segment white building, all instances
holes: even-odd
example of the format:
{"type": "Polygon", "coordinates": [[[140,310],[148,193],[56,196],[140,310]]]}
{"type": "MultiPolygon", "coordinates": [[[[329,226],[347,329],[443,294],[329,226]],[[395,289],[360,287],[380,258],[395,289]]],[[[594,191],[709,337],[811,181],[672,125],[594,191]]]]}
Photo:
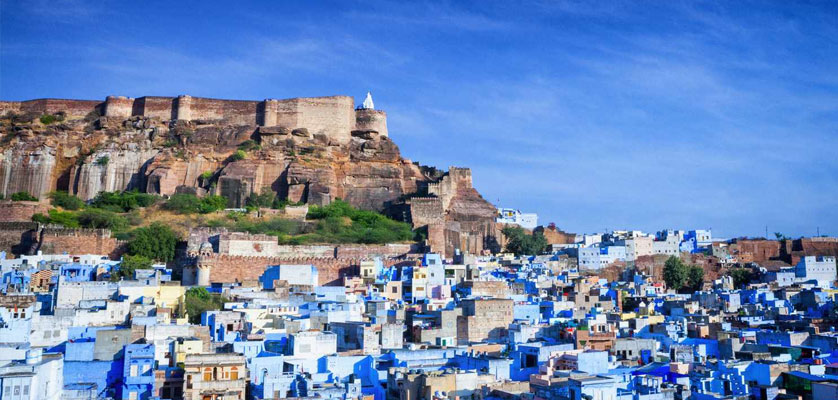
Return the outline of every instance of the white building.
{"type": "Polygon", "coordinates": [[[824,288],[829,288],[832,282],[836,280],[836,258],[831,256],[807,256],[802,258],[795,268],[796,278],[800,281],[809,281],[816,280],[818,286],[824,288]]]}
{"type": "Polygon", "coordinates": [[[617,245],[625,246],[626,250],[626,261],[635,261],[638,257],[651,255],[655,254],[653,246],[653,237],[637,235],[621,240],[616,241],[617,245]]]}
{"type": "Polygon", "coordinates": [[[334,333],[317,331],[305,331],[291,335],[290,342],[294,357],[314,358],[318,358],[322,356],[334,354],[337,352],[337,337],[334,333]]]}
{"type": "Polygon", "coordinates": [[[599,269],[607,266],[617,261],[626,261],[626,246],[591,246],[593,247],[578,248],[578,264],[580,268],[593,269],[599,269]]]}
{"type": "Polygon", "coordinates": [[[660,254],[672,256],[677,256],[680,252],[680,244],[681,240],[678,235],[668,235],[652,242],[652,248],[654,254],[660,254]]]}
{"type": "Polygon", "coordinates": [[[27,351],[25,360],[16,361],[0,366],[0,398],[14,400],[57,400],[61,399],[63,387],[63,359],[61,354],[42,354],[42,349],[33,348],[27,351]]]}
{"type": "Polygon", "coordinates": [[[514,224],[529,230],[535,229],[538,225],[538,218],[536,213],[522,213],[518,210],[509,208],[498,208],[499,215],[496,221],[505,224],[514,224]]]}

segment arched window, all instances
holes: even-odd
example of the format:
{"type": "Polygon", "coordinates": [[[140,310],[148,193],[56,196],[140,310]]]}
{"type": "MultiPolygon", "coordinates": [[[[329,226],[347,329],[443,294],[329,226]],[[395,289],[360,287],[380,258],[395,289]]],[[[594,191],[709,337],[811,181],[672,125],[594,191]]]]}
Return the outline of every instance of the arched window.
{"type": "Polygon", "coordinates": [[[237,367],[233,366],[232,368],[231,366],[230,379],[233,380],[237,380],[238,378],[238,372],[237,367]]]}

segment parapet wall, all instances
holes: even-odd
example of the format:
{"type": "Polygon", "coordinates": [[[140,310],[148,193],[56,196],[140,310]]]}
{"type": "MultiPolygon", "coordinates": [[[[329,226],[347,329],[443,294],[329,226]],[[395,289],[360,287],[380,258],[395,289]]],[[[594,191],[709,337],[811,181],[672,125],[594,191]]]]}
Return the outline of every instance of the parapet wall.
{"type": "Polygon", "coordinates": [[[32,216],[37,213],[47,214],[49,207],[48,203],[43,203],[32,201],[0,201],[0,222],[25,221],[31,221],[32,216]]]}
{"type": "Polygon", "coordinates": [[[300,257],[293,258],[273,257],[255,257],[224,255],[215,254],[209,257],[201,257],[199,262],[203,265],[211,265],[210,281],[218,283],[231,283],[257,280],[269,266],[285,264],[298,265],[312,264],[318,269],[318,284],[331,286],[342,285],[344,276],[358,275],[359,268],[361,259],[300,257]]]}
{"type": "Polygon", "coordinates": [[[65,112],[68,116],[80,118],[93,111],[109,117],[127,118],[131,116],[142,116],[158,118],[165,120],[224,120],[233,125],[283,126],[291,129],[306,128],[313,134],[324,134],[339,143],[348,143],[352,130],[374,130],[387,137],[386,113],[380,110],[354,109],[354,99],[349,96],[337,96],[285,99],[281,100],[269,99],[262,101],[214,99],[184,95],[176,97],[147,96],[136,98],[109,95],[104,102],[95,100],[40,99],[24,101],[0,101],[0,113],[13,112],[27,112],[50,113],[65,112]]]}
{"type": "Polygon", "coordinates": [[[42,230],[41,234],[39,250],[46,254],[60,254],[65,253],[78,255],[87,254],[96,254],[107,255],[113,258],[118,258],[124,251],[125,243],[112,237],[111,232],[105,229],[69,229],[63,228],[47,227],[42,230]]]}
{"type": "Polygon", "coordinates": [[[48,99],[47,99],[36,99],[24,101],[0,101],[0,114],[5,114],[6,112],[25,113],[31,112],[55,114],[62,111],[71,117],[83,117],[92,111],[96,111],[103,115],[105,102],[95,100],[48,99]]]}

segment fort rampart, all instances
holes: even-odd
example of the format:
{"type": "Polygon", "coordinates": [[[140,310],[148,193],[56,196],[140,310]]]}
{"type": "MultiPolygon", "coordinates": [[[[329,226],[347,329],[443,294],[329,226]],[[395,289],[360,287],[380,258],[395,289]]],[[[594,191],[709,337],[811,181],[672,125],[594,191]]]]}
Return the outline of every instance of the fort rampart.
{"type": "Polygon", "coordinates": [[[376,131],[387,137],[386,113],[380,110],[355,109],[353,97],[347,96],[338,96],[285,99],[281,100],[269,99],[262,101],[214,99],[182,95],[177,97],[146,96],[137,98],[118,96],[108,96],[104,102],[92,100],[39,99],[23,101],[0,101],[0,113],[12,112],[19,113],[31,112],[52,114],[62,112],[71,118],[83,118],[93,111],[108,117],[127,118],[133,116],[142,116],[167,120],[224,120],[234,125],[284,126],[290,129],[305,128],[312,134],[324,134],[341,144],[350,141],[352,131],[376,131]]]}

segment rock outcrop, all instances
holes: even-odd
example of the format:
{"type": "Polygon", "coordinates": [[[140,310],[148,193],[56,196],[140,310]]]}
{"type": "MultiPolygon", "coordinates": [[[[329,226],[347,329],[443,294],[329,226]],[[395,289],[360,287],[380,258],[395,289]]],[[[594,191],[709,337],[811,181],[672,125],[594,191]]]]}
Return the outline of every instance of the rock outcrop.
{"type": "Polygon", "coordinates": [[[6,196],[23,190],[43,199],[51,190],[66,190],[88,201],[102,191],[138,190],[167,196],[180,192],[223,195],[231,207],[243,207],[250,195],[271,191],[287,201],[324,205],[340,197],[358,208],[381,211],[413,223],[414,227],[427,229],[430,249],[452,256],[456,249],[473,253],[489,248],[498,234],[493,222],[496,211],[472,186],[470,169],[452,167],[446,174],[402,158],[397,145],[389,138],[383,111],[365,109],[353,110],[352,98],[340,97],[245,102],[185,97],[173,98],[109,98],[104,102],[60,100],[35,100],[27,102],[0,102],[0,130],[0,194],[6,196]],[[42,117],[46,115],[57,118],[56,123],[42,117]]]}

